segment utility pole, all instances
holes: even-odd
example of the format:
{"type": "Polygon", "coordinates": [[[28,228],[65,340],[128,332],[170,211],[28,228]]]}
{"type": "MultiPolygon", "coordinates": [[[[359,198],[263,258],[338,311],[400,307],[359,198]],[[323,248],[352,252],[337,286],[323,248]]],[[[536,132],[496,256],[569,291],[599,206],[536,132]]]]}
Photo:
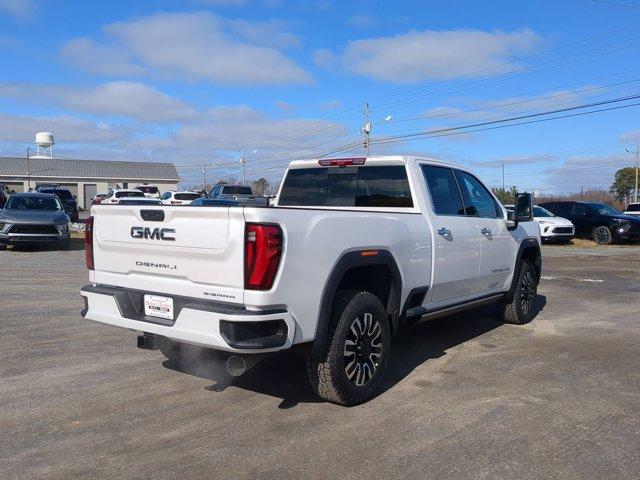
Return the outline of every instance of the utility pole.
{"type": "Polygon", "coordinates": [[[240,162],[242,166],[242,172],[243,170],[242,177],[242,183],[243,187],[245,185],[246,177],[246,167],[245,150],[244,145],[241,149],[241,160],[240,162]]]}
{"type": "Polygon", "coordinates": [[[505,190],[505,166],[506,165],[502,164],[502,189],[505,190]]]}
{"type": "Polygon", "coordinates": [[[635,177],[635,183],[634,198],[634,202],[638,203],[638,171],[640,155],[640,145],[636,145],[636,156],[635,177]]]}
{"type": "Polygon", "coordinates": [[[203,175],[202,190],[206,190],[206,186],[205,188],[206,182],[206,161],[204,161],[203,164],[203,168],[202,173],[203,175]]]}
{"type": "Polygon", "coordinates": [[[370,140],[371,124],[369,118],[370,111],[369,110],[369,106],[368,102],[366,102],[363,111],[365,118],[365,122],[362,130],[364,135],[365,135],[365,139],[364,143],[366,155],[368,158],[370,155],[370,140]]]}
{"type": "Polygon", "coordinates": [[[584,190],[585,186],[583,184],[581,187],[581,192],[580,201],[583,201],[584,190]]]}
{"type": "Polygon", "coordinates": [[[31,187],[30,186],[30,147],[26,147],[26,163],[27,183],[28,183],[27,187],[27,191],[30,191],[31,187]]]}

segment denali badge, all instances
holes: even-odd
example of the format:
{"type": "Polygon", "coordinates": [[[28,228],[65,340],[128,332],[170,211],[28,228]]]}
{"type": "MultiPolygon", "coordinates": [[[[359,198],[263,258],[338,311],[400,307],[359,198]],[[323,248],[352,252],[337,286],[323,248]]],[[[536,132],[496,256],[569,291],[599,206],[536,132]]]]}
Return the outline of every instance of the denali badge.
{"type": "Polygon", "coordinates": [[[136,265],[139,266],[149,267],[156,268],[162,268],[172,270],[176,270],[178,266],[174,265],[171,265],[167,264],[150,262],[144,261],[136,261],[136,265]]]}
{"type": "Polygon", "coordinates": [[[132,238],[136,238],[153,239],[167,241],[175,241],[175,237],[171,234],[175,234],[175,230],[167,228],[160,228],[138,227],[135,226],[131,228],[130,234],[132,238]]]}

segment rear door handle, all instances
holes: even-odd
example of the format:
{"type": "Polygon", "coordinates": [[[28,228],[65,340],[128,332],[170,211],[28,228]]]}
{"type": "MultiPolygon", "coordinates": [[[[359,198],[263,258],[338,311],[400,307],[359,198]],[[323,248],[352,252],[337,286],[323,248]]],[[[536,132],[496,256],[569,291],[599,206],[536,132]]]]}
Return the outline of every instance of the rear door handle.
{"type": "Polygon", "coordinates": [[[483,228],[481,231],[482,234],[485,235],[491,235],[491,230],[487,228],[483,228]]]}
{"type": "Polygon", "coordinates": [[[451,236],[451,230],[448,229],[443,227],[438,230],[437,233],[442,236],[451,236]]]}

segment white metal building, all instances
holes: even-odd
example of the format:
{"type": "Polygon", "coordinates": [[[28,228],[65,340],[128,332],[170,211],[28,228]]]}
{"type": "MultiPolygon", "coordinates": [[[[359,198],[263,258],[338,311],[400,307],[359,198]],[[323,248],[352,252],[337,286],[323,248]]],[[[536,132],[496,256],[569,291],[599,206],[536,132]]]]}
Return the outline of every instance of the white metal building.
{"type": "Polygon", "coordinates": [[[157,185],[161,192],[177,189],[179,178],[178,172],[172,163],[131,162],[112,161],[59,159],[48,156],[39,156],[30,158],[0,157],[0,183],[17,192],[34,189],[43,184],[55,184],[68,189],[78,198],[78,205],[86,209],[90,208],[91,201],[96,193],[107,193],[109,188],[134,188],[137,184],[150,183],[157,185]]]}

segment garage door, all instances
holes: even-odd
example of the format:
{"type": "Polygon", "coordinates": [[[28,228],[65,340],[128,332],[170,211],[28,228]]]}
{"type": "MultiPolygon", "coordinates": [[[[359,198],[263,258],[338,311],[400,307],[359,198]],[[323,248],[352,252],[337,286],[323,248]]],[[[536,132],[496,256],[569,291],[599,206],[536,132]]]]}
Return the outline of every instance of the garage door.
{"type": "Polygon", "coordinates": [[[84,209],[88,211],[91,207],[92,198],[93,199],[97,193],[97,184],[84,184],[84,209]]]}
{"type": "Polygon", "coordinates": [[[4,184],[5,186],[9,188],[10,191],[20,192],[24,191],[24,186],[22,182],[0,182],[0,184],[4,184]]]}

